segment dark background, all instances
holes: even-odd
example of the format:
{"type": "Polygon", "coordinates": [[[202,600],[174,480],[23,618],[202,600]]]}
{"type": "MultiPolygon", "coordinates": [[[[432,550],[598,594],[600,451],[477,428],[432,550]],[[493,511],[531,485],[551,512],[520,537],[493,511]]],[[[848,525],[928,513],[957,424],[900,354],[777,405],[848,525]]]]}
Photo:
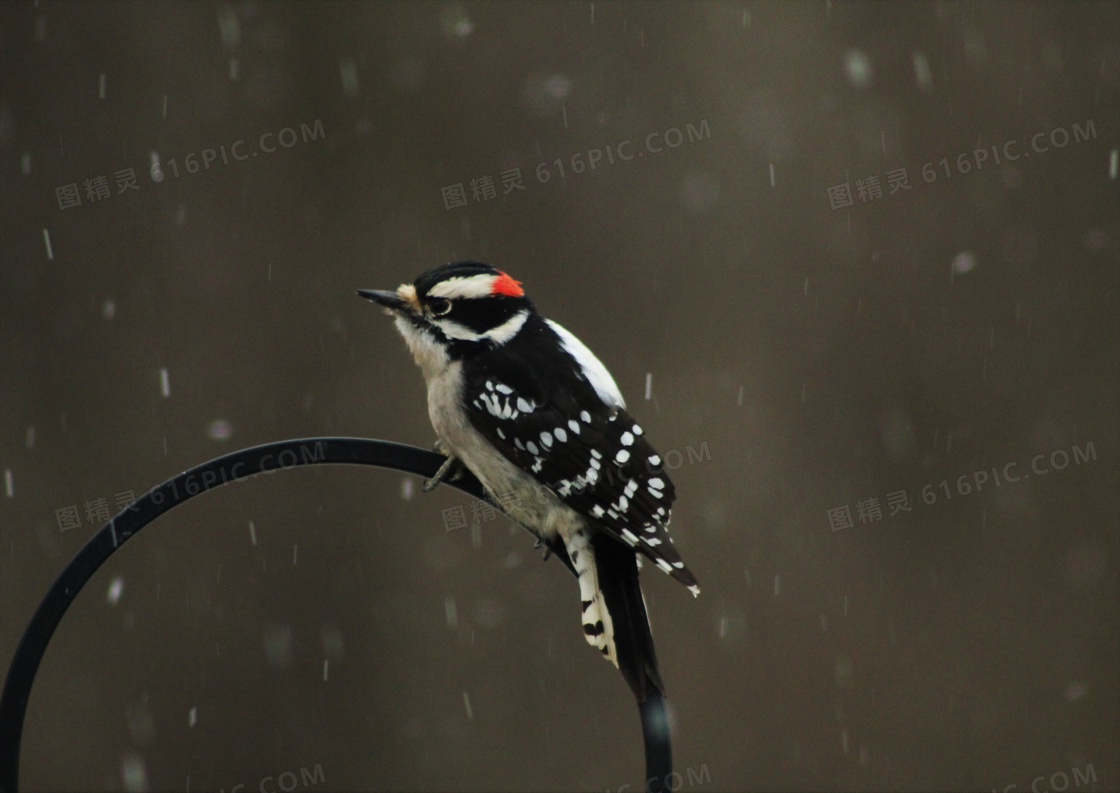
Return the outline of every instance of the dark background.
{"type": "MultiPolygon", "coordinates": [[[[97,506],[235,448],[299,436],[352,435],[431,444],[422,379],[389,321],[352,290],[392,287],[454,257],[487,259],[521,280],[542,311],[579,335],[610,368],[652,441],[677,468],[673,536],[704,589],[699,600],[651,567],[643,573],[685,790],[1021,790],[1084,789],[1120,788],[1117,195],[1120,6],[1112,3],[179,3],[43,3],[0,4],[0,617],[0,672],[50,583],[98,527],[97,506]],[[574,174],[571,156],[628,139],[643,157],[574,174]],[[242,139],[246,158],[187,173],[187,159],[242,139]],[[1021,480],[975,490],[975,473],[1009,465],[1021,480]],[[275,135],[320,121],[325,135],[280,148],[275,135]],[[854,205],[833,210],[827,189],[848,182],[854,205]],[[462,183],[468,206],[446,209],[441,188],[462,183]],[[500,171],[517,166],[526,188],[504,195],[500,171]],[[55,188],[76,184],[83,203],[61,210],[55,188]],[[878,175],[883,196],[859,198],[855,180],[878,175]],[[469,182],[491,175],[496,197],[474,200],[469,182]],[[111,195],[89,201],[83,182],[104,175],[111,195]],[[905,167],[911,189],[890,193],[886,171],[905,167]],[[828,511],[848,506],[855,525],[833,532],[828,511]],[[889,515],[887,493],[905,490],[912,510],[889,515]],[[874,497],[883,518],[861,522],[857,503],[874,497]],[[131,167],[138,187],[119,195],[114,173],[131,167]],[[58,511],[72,507],[79,525],[63,532],[58,511]],[[1018,160],[993,162],[1008,140],[1018,160]]],[[[638,717],[625,682],[581,638],[575,580],[501,519],[447,533],[442,512],[471,501],[448,487],[424,496],[413,478],[370,468],[323,467],[278,473],[202,495],[147,529],[103,566],[69,611],[46,655],[28,709],[21,778],[24,790],[258,790],[298,781],[297,790],[640,790],[643,769],[638,717]]]]}

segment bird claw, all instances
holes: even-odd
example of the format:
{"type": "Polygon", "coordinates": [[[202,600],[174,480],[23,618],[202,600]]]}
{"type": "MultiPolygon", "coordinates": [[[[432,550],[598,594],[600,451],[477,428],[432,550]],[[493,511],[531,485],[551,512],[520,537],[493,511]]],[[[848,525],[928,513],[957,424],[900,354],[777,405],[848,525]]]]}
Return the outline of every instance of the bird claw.
{"type": "MultiPolygon", "coordinates": [[[[453,482],[462,476],[462,465],[458,459],[454,457],[448,456],[447,460],[441,465],[434,476],[425,481],[421,491],[426,493],[432,491],[443,481],[453,482]]],[[[437,451],[444,451],[438,448],[437,451]]]]}
{"type": "Polygon", "coordinates": [[[533,547],[535,549],[545,548],[542,561],[547,561],[552,554],[552,549],[545,545],[544,541],[538,536],[533,547]]]}

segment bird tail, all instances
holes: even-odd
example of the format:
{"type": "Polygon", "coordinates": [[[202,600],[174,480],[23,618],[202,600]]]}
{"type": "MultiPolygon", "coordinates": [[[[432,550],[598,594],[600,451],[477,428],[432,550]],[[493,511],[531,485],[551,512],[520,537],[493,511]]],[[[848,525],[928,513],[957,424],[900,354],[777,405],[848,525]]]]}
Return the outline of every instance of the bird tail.
{"type": "Polygon", "coordinates": [[[620,670],[639,702],[645,702],[651,688],[664,695],[664,686],[659,673],[648,617],[638,577],[637,557],[634,550],[601,531],[589,539],[580,531],[567,542],[567,550],[579,579],[584,632],[588,642],[594,646],[620,670]]]}

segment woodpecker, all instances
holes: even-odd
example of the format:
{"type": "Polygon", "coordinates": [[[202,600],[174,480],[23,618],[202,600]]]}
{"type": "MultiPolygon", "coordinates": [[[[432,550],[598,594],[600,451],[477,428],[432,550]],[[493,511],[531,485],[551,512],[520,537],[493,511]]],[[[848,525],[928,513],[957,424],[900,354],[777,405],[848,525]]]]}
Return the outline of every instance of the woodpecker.
{"type": "Polygon", "coordinates": [[[681,559],[667,531],[675,491],[660,458],[633,417],[609,371],[577,337],[556,322],[541,316],[516,279],[484,262],[457,261],[432,268],[395,291],[358,290],[358,294],[379,304],[391,315],[426,380],[429,416],[438,438],[436,448],[449,458],[423,489],[429,490],[463,466],[478,478],[492,499],[541,541],[568,554],[580,586],[583,631],[588,642],[619,669],[641,702],[650,684],[664,695],[638,575],[641,554],[698,596],[698,583],[681,559]]]}

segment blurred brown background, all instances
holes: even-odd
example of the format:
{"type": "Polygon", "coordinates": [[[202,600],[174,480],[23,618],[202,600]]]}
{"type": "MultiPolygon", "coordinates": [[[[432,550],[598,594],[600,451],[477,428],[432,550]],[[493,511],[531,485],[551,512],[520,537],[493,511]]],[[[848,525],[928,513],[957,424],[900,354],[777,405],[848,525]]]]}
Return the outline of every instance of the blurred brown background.
{"type": "MultiPolygon", "coordinates": [[[[542,311],[579,335],[608,365],[657,448],[680,453],[673,535],[704,588],[698,600],[652,568],[643,577],[670,701],[683,790],[1024,790],[1120,789],[1117,287],[1120,6],[1109,3],[53,3],[0,5],[0,470],[0,672],[48,586],[123,495],[232,449],[299,436],[352,435],[431,444],[421,378],[388,320],[352,290],[391,287],[454,257],[490,260],[522,281],[542,311]],[[525,189],[504,186],[501,173],[517,167],[525,189]],[[903,490],[910,510],[887,506],[903,490]],[[887,177],[904,167],[908,189],[887,177]],[[117,183],[132,168],[135,190],[117,183]]],[[[623,679],[584,644],[574,580],[500,519],[448,533],[443,512],[471,501],[448,487],[427,495],[397,472],[324,466],[282,473],[202,495],[136,536],[98,572],[67,614],[45,658],[30,702],[21,758],[24,790],[469,790],[640,790],[643,765],[637,712],[623,679]]]]}

